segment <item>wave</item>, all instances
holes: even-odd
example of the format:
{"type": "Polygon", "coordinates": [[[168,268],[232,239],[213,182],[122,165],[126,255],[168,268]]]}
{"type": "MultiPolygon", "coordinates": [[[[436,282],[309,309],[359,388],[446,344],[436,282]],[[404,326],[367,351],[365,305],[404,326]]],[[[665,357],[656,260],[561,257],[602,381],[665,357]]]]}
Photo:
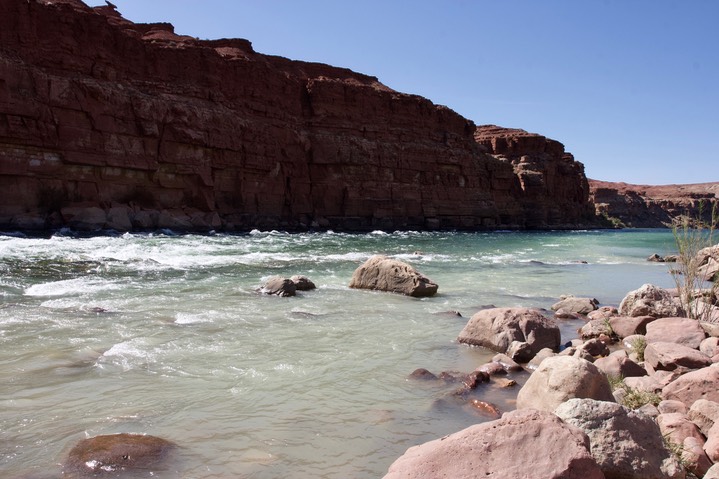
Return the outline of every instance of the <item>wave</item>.
{"type": "Polygon", "coordinates": [[[123,289],[123,286],[119,284],[100,279],[82,277],[73,279],[50,282],[33,285],[25,289],[24,295],[29,296],[60,296],[85,295],[102,291],[123,289]]]}

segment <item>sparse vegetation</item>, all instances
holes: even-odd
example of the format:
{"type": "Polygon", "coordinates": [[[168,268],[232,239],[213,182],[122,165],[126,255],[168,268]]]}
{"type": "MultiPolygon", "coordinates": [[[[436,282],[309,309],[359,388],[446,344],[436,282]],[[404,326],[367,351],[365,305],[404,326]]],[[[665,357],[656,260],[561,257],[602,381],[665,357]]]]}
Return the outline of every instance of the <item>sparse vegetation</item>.
{"type": "Polygon", "coordinates": [[[675,242],[678,250],[676,265],[670,271],[675,282],[680,303],[687,317],[695,319],[708,321],[711,317],[712,309],[711,307],[719,291],[719,281],[708,282],[702,270],[699,255],[701,250],[714,244],[714,233],[719,220],[719,211],[717,201],[712,203],[711,213],[709,221],[704,220],[704,203],[700,204],[697,218],[682,216],[674,222],[673,230],[675,242]]]}
{"type": "Polygon", "coordinates": [[[647,404],[658,405],[662,399],[660,395],[654,392],[649,392],[636,389],[627,385],[621,376],[608,376],[609,383],[613,391],[620,389],[624,390],[624,395],[621,397],[620,404],[631,409],[638,409],[647,404]]]}
{"type": "Polygon", "coordinates": [[[633,353],[634,351],[637,355],[637,359],[640,361],[644,361],[644,352],[648,343],[644,337],[638,337],[634,339],[630,342],[633,353]]]}

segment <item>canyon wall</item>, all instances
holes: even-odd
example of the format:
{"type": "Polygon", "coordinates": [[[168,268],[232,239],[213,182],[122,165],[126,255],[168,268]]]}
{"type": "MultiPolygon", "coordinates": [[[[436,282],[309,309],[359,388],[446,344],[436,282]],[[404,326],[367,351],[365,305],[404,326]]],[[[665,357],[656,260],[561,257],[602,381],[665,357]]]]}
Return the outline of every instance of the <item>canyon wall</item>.
{"type": "Polygon", "coordinates": [[[492,126],[479,127],[451,110],[421,97],[395,92],[374,78],[341,68],[259,54],[243,39],[202,40],[176,34],[171,24],[135,24],[121,17],[112,6],[91,8],[78,0],[0,0],[0,229],[48,230],[65,226],[81,230],[113,229],[123,231],[156,229],[241,231],[253,228],[370,230],[377,229],[527,229],[587,227],[596,220],[584,171],[560,143],[538,135],[492,126]]]}
{"type": "Polygon", "coordinates": [[[715,219],[712,215],[714,206],[719,203],[719,182],[697,184],[652,186],[589,180],[592,200],[596,207],[597,214],[609,220],[616,226],[640,228],[658,228],[671,227],[678,219],[685,218],[692,220],[700,219],[709,224],[715,219]]]}

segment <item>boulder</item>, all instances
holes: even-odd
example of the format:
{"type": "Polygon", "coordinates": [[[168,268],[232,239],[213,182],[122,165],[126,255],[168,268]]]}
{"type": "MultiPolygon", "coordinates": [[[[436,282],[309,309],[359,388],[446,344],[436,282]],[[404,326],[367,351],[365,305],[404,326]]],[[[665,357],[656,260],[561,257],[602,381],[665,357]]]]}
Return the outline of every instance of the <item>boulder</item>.
{"type": "Polygon", "coordinates": [[[572,296],[564,297],[558,302],[550,307],[554,311],[564,310],[566,312],[585,315],[597,309],[598,305],[598,301],[593,298],[579,298],[572,296]]]}
{"type": "Polygon", "coordinates": [[[696,349],[690,348],[677,343],[665,342],[655,342],[647,345],[644,352],[645,364],[653,370],[675,371],[684,372],[693,369],[699,369],[708,366],[712,363],[711,359],[696,349]]]}
{"type": "Polygon", "coordinates": [[[684,464],[685,468],[695,475],[697,477],[705,477],[705,475],[712,465],[712,462],[709,458],[704,450],[705,442],[703,438],[701,440],[694,437],[687,437],[680,446],[681,452],[680,460],[684,464]]]}
{"type": "Polygon", "coordinates": [[[316,289],[316,285],[306,276],[302,275],[294,275],[289,278],[295,285],[297,291],[307,291],[316,289]]]}
{"type": "Polygon", "coordinates": [[[649,322],[646,326],[646,330],[645,337],[648,343],[657,342],[671,342],[681,344],[690,348],[698,349],[701,343],[706,337],[705,332],[697,320],[679,317],[665,317],[649,322]]]}
{"type": "Polygon", "coordinates": [[[623,316],[616,316],[609,319],[609,325],[616,336],[620,338],[625,338],[629,336],[638,334],[643,335],[646,333],[646,325],[657,318],[650,316],[639,316],[635,317],[623,316]]]}
{"type": "Polygon", "coordinates": [[[704,442],[704,438],[699,429],[693,422],[689,420],[685,414],[677,412],[672,413],[661,413],[656,419],[663,436],[678,445],[682,445],[687,437],[693,437],[700,441],[703,447],[704,442]]]}
{"type": "Polygon", "coordinates": [[[420,297],[433,296],[438,291],[438,285],[418,272],[411,266],[401,261],[380,255],[372,257],[355,270],[349,285],[350,288],[377,290],[398,293],[414,297],[420,297]]]}
{"type": "Polygon", "coordinates": [[[560,347],[561,337],[558,326],[551,320],[543,316],[538,310],[526,308],[493,308],[479,311],[472,316],[457,338],[460,343],[482,346],[500,353],[506,353],[513,341],[526,342],[531,350],[531,357],[544,348],[549,348],[555,351],[560,347]]]}
{"type": "Polygon", "coordinates": [[[685,415],[688,413],[688,409],[686,405],[680,401],[674,400],[662,400],[656,407],[661,414],[678,413],[685,415]]]}
{"type": "Polygon", "coordinates": [[[715,423],[709,430],[707,434],[707,439],[705,444],[704,449],[709,458],[715,463],[719,462],[719,423],[715,423]]]}
{"type": "Polygon", "coordinates": [[[719,382],[719,364],[714,364],[710,366],[686,373],[668,384],[662,390],[662,397],[665,399],[675,399],[683,402],[691,409],[694,402],[700,399],[704,399],[715,402],[719,402],[719,388],[716,387],[719,382]]]}
{"type": "Polygon", "coordinates": [[[587,316],[590,320],[599,319],[608,319],[617,315],[618,315],[618,309],[613,306],[603,306],[587,314],[587,316]]]}
{"type": "Polygon", "coordinates": [[[698,273],[708,281],[714,281],[719,280],[719,244],[704,248],[699,251],[696,256],[697,263],[699,266],[699,271],[698,273]]]}
{"type": "Polygon", "coordinates": [[[705,436],[708,436],[708,432],[719,419],[719,403],[703,399],[699,399],[694,402],[688,411],[687,416],[700,430],[705,436]]]}
{"type": "Polygon", "coordinates": [[[612,354],[608,356],[597,359],[592,363],[609,377],[619,377],[623,378],[632,377],[640,377],[646,375],[646,370],[638,364],[631,360],[626,355],[622,356],[612,354]]]}
{"type": "Polygon", "coordinates": [[[639,479],[684,478],[684,472],[678,461],[665,446],[659,427],[650,417],[615,403],[579,398],[569,400],[556,408],[555,414],[567,423],[583,430],[589,436],[591,453],[607,479],[639,479]]]}
{"type": "Polygon", "coordinates": [[[504,479],[521,479],[532,477],[547,479],[599,479],[604,477],[589,452],[587,436],[575,428],[564,423],[552,413],[532,410],[506,412],[501,419],[475,425],[451,435],[410,448],[390,466],[384,479],[428,479],[437,478],[470,479],[489,477],[500,477],[504,479]],[[517,451],[521,451],[521,460],[519,460],[517,451]]]}
{"type": "Polygon", "coordinates": [[[573,398],[589,398],[613,402],[614,398],[607,378],[598,368],[588,361],[570,356],[556,356],[545,359],[529,378],[519,392],[517,399],[517,409],[524,409],[530,408],[548,411],[553,411],[559,404],[573,398]]]}
{"type": "Polygon", "coordinates": [[[82,477],[94,477],[99,474],[139,471],[147,473],[156,467],[161,466],[169,453],[177,446],[173,443],[158,437],[146,435],[122,433],[118,434],[97,436],[80,441],[70,452],[64,465],[63,474],[78,474],[82,477]]]}
{"type": "Polygon", "coordinates": [[[670,293],[666,290],[650,284],[645,284],[642,287],[627,294],[620,304],[619,311],[620,315],[635,317],[640,316],[652,316],[656,318],[683,316],[683,309],[672,297],[670,293]]]}
{"type": "Polygon", "coordinates": [[[263,294],[280,296],[281,297],[288,297],[296,295],[296,284],[290,279],[278,276],[274,276],[265,281],[264,284],[260,287],[259,292],[263,294]]]}
{"type": "Polygon", "coordinates": [[[594,339],[589,339],[582,344],[577,347],[577,350],[584,350],[590,355],[594,357],[601,356],[608,356],[610,353],[609,349],[605,343],[596,338],[592,338],[594,339]]]}
{"type": "Polygon", "coordinates": [[[707,356],[712,357],[719,355],[719,338],[715,337],[710,337],[703,340],[698,349],[707,356]]]}
{"type": "Polygon", "coordinates": [[[704,474],[703,479],[719,479],[719,463],[711,466],[708,471],[704,474]]]}
{"type": "Polygon", "coordinates": [[[601,335],[605,335],[610,336],[613,334],[609,321],[605,319],[595,319],[589,321],[580,328],[579,332],[582,339],[587,339],[596,338],[601,335]]]}

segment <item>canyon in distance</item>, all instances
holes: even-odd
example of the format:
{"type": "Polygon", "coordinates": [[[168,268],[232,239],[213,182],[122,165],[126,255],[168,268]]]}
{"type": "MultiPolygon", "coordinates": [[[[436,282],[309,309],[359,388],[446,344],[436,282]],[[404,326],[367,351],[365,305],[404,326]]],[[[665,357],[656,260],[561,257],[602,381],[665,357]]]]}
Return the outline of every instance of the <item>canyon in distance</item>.
{"type": "Polygon", "coordinates": [[[250,42],[242,39],[201,40],[175,33],[170,23],[136,24],[122,17],[112,5],[91,8],[78,0],[44,1],[1,0],[0,7],[0,229],[44,232],[64,227],[82,231],[142,231],[164,228],[180,231],[247,231],[254,228],[292,231],[333,229],[345,231],[398,230],[570,229],[617,226],[663,227],[679,214],[696,214],[698,204],[715,201],[718,184],[646,187],[587,180],[583,165],[558,141],[523,130],[476,124],[451,110],[419,96],[396,92],[373,77],[325,64],[301,62],[255,52],[250,42]]]}

